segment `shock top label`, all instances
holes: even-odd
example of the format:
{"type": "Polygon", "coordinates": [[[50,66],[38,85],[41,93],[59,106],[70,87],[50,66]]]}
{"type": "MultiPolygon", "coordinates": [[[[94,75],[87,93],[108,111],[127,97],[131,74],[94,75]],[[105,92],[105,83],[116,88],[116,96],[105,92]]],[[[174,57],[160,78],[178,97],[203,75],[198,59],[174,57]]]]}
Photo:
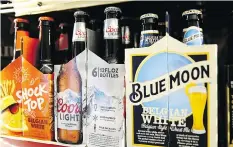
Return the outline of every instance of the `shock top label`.
{"type": "Polygon", "coordinates": [[[147,47],[151,46],[151,45],[159,40],[159,35],[157,34],[159,34],[158,30],[145,30],[147,31],[142,31],[141,34],[140,43],[140,47],[147,47]]]}
{"type": "Polygon", "coordinates": [[[119,29],[119,23],[118,25],[119,20],[115,18],[112,18],[104,20],[104,39],[116,39],[120,38],[119,29]]]}
{"type": "Polygon", "coordinates": [[[76,41],[86,41],[86,26],[84,22],[75,22],[74,27],[73,36],[72,40],[73,42],[76,41]]]}
{"type": "Polygon", "coordinates": [[[69,130],[81,130],[81,121],[82,123],[81,116],[81,110],[82,112],[81,103],[81,93],[77,93],[69,89],[64,90],[66,91],[60,92],[58,94],[57,103],[58,121],[58,128],[69,130]]]}
{"type": "Polygon", "coordinates": [[[184,29],[184,35],[183,42],[188,45],[202,45],[203,43],[203,36],[202,29],[198,27],[194,26],[192,26],[186,29],[184,29]]]}

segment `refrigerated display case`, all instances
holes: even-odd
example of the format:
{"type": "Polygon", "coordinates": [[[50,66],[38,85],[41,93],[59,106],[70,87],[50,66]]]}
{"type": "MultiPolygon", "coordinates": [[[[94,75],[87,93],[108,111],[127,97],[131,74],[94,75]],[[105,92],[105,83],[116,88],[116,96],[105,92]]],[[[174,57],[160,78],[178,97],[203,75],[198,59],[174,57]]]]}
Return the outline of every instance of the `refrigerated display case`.
{"type": "MultiPolygon", "coordinates": [[[[56,27],[62,22],[66,22],[73,25],[74,22],[73,13],[78,9],[88,12],[91,18],[98,19],[102,21],[105,20],[104,9],[109,6],[116,6],[120,8],[123,16],[135,18],[138,22],[140,15],[147,13],[155,13],[159,16],[158,20],[160,24],[165,24],[165,13],[168,12],[170,16],[170,36],[182,42],[183,34],[183,25],[182,14],[185,10],[192,9],[198,9],[202,11],[203,15],[203,22],[202,26],[203,30],[205,44],[218,44],[218,71],[218,108],[218,127],[218,147],[226,147],[228,141],[227,131],[230,127],[227,121],[227,111],[224,106],[228,106],[226,98],[225,88],[226,84],[224,65],[231,65],[233,60],[232,56],[232,12],[233,8],[232,6],[233,2],[226,2],[194,1],[187,2],[163,1],[138,1],[122,0],[118,1],[114,0],[105,1],[65,0],[56,1],[50,0],[33,0],[29,1],[25,0],[15,0],[13,1],[1,1],[1,31],[1,70],[11,62],[13,56],[12,51],[3,48],[13,48],[14,44],[13,22],[12,22],[15,17],[21,17],[29,19],[31,24],[30,29],[30,37],[38,39],[39,34],[38,25],[38,18],[41,16],[49,16],[54,18],[56,27]]],[[[44,146],[42,147],[51,146],[66,146],[65,144],[54,142],[56,141],[45,141],[20,137],[1,135],[0,142],[2,143],[3,147],[13,145],[19,147],[44,146]]],[[[100,52],[102,54],[103,46],[97,44],[103,40],[97,41],[93,39],[91,44],[88,45],[94,48],[96,46],[101,47],[100,52]]],[[[131,24],[137,28],[140,34],[140,28],[135,25],[141,25],[139,22],[131,24]]],[[[92,33],[100,38],[101,34],[91,31],[88,33],[92,33]]],[[[58,32],[54,35],[58,38],[58,32]]],[[[86,146],[85,144],[77,146],[86,146]]],[[[165,30],[165,26],[161,28],[165,30]]]]}

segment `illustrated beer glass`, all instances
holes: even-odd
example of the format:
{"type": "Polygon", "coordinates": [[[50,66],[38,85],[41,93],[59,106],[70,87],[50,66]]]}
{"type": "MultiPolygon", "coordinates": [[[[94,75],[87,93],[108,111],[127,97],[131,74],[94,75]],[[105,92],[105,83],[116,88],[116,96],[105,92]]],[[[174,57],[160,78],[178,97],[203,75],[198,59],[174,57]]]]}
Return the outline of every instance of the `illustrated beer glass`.
{"type": "Polygon", "coordinates": [[[189,97],[190,104],[193,114],[193,121],[192,132],[195,134],[202,134],[206,133],[206,132],[203,121],[203,117],[206,103],[207,99],[207,91],[205,86],[194,86],[189,89],[188,97],[189,97]]]}

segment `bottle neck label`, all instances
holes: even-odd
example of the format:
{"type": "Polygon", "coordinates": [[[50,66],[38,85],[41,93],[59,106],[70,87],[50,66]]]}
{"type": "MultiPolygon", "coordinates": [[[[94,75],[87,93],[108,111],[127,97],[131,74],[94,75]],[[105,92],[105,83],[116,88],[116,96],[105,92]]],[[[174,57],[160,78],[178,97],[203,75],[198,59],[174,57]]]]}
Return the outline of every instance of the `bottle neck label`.
{"type": "Polygon", "coordinates": [[[119,20],[115,18],[112,18],[104,20],[104,39],[118,39],[120,38],[119,27],[119,20]]]}
{"type": "Polygon", "coordinates": [[[122,44],[130,44],[130,31],[129,26],[125,26],[121,28],[122,34],[122,44]]]}
{"type": "Polygon", "coordinates": [[[86,30],[86,26],[85,22],[75,22],[74,25],[73,35],[72,42],[78,41],[82,41],[83,42],[84,41],[85,43],[86,39],[86,34],[87,34],[86,30]]]}
{"type": "Polygon", "coordinates": [[[203,36],[202,29],[198,27],[195,26],[191,26],[191,27],[184,29],[183,32],[184,32],[183,43],[187,44],[185,45],[191,45],[189,46],[196,45],[202,45],[203,43],[203,36]]]}
{"type": "Polygon", "coordinates": [[[159,31],[157,30],[144,30],[146,31],[141,31],[140,44],[140,48],[143,47],[147,47],[151,46],[151,45],[159,40],[159,31]]]}

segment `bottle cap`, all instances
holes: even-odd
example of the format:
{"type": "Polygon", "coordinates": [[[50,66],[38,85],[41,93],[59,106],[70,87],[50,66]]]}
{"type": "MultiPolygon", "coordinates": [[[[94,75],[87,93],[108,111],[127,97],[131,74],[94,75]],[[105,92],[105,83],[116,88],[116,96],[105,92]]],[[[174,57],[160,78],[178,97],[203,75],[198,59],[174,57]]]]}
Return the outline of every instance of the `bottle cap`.
{"type": "Polygon", "coordinates": [[[14,21],[14,23],[21,22],[25,23],[29,23],[30,22],[26,19],[20,18],[15,18],[14,21]]]}
{"type": "Polygon", "coordinates": [[[189,9],[191,10],[184,11],[182,14],[182,16],[193,14],[202,15],[202,12],[199,10],[193,9],[189,9]]]}
{"type": "Polygon", "coordinates": [[[51,17],[44,16],[40,17],[39,16],[39,21],[53,21],[55,20],[51,17]]]}
{"type": "Polygon", "coordinates": [[[105,7],[104,13],[111,12],[117,12],[122,13],[121,9],[117,7],[107,7],[106,9],[105,7]]]}
{"type": "Polygon", "coordinates": [[[74,17],[80,16],[81,15],[85,15],[89,16],[88,13],[84,12],[86,11],[79,10],[74,13],[74,17]]]}
{"type": "Polygon", "coordinates": [[[158,15],[156,14],[150,13],[145,14],[141,15],[140,20],[144,19],[145,18],[154,18],[158,19],[158,15]]]}

